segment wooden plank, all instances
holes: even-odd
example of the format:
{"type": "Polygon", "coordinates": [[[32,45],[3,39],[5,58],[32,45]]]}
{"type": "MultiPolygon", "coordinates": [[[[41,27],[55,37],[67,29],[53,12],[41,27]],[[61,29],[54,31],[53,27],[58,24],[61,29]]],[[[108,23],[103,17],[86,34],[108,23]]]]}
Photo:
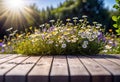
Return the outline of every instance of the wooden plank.
{"type": "Polygon", "coordinates": [[[10,56],[8,55],[0,54],[0,59],[10,56]]]}
{"type": "Polygon", "coordinates": [[[10,60],[14,58],[19,57],[19,55],[13,55],[9,56],[5,58],[0,59],[0,64],[1,64],[10,60]]]}
{"type": "Polygon", "coordinates": [[[5,75],[5,82],[26,82],[26,78],[28,77],[26,77],[28,73],[36,63],[39,59],[39,57],[31,57],[26,60],[21,64],[20,64],[13,69],[5,75]]]}
{"type": "Polygon", "coordinates": [[[90,76],[87,70],[86,69],[76,56],[68,56],[67,58],[69,66],[70,72],[70,79],[71,81],[69,82],[90,82],[90,76]]]}
{"type": "Polygon", "coordinates": [[[28,75],[28,82],[49,82],[49,75],[52,61],[53,57],[51,56],[45,56],[43,57],[42,57],[32,70],[30,72],[28,75]]]}
{"type": "Polygon", "coordinates": [[[16,58],[7,62],[0,65],[0,82],[3,82],[4,78],[4,75],[13,68],[21,62],[27,58],[28,57],[20,57],[16,58]]]}
{"type": "Polygon", "coordinates": [[[79,57],[82,62],[85,66],[91,75],[91,81],[94,82],[112,82],[112,78],[111,74],[100,65],[94,61],[90,58],[84,57],[79,57]]]}
{"type": "Polygon", "coordinates": [[[120,59],[112,58],[105,58],[108,59],[110,61],[111,61],[119,65],[120,65],[120,59]]]}
{"type": "Polygon", "coordinates": [[[112,56],[120,59],[120,54],[109,54],[112,56]]]}
{"type": "Polygon", "coordinates": [[[114,82],[120,82],[120,66],[117,64],[107,60],[103,58],[94,58],[95,62],[96,61],[103,66],[108,70],[111,72],[114,77],[114,82]]]}
{"type": "Polygon", "coordinates": [[[54,58],[52,67],[50,75],[50,82],[68,82],[69,78],[68,70],[66,58],[65,56],[55,56],[54,58]]]}

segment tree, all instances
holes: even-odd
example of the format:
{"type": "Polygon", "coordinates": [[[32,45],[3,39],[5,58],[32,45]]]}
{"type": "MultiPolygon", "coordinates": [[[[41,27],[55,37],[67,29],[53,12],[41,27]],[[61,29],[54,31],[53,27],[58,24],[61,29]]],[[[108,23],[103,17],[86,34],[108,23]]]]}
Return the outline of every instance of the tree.
{"type": "Polygon", "coordinates": [[[92,22],[92,21],[96,21],[104,25],[105,26],[109,27],[113,25],[112,24],[110,25],[111,24],[107,23],[111,21],[110,16],[108,10],[109,9],[104,8],[104,5],[103,0],[67,0],[62,4],[60,4],[60,6],[52,11],[52,15],[53,14],[57,17],[55,18],[59,18],[63,20],[64,20],[69,17],[70,18],[74,17],[75,16],[79,17],[80,19],[82,15],[87,15],[89,17],[89,21],[92,22]]]}

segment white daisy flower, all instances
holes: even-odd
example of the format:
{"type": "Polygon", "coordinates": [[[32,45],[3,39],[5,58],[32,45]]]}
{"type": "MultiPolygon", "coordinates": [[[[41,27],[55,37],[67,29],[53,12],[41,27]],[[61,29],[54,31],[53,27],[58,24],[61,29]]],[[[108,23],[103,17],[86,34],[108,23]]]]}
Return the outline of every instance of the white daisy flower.
{"type": "Polygon", "coordinates": [[[48,40],[48,44],[53,44],[54,41],[50,40],[49,42],[48,40]]]}
{"type": "Polygon", "coordinates": [[[88,41],[85,41],[82,43],[88,45],[88,41]]]}
{"type": "Polygon", "coordinates": [[[105,48],[107,49],[111,49],[113,47],[109,45],[106,45],[105,48]]]}
{"type": "Polygon", "coordinates": [[[82,48],[87,48],[87,46],[88,45],[84,44],[83,43],[82,48]]]}
{"type": "Polygon", "coordinates": [[[62,46],[62,48],[66,48],[67,45],[66,44],[62,44],[61,48],[62,46]]]}

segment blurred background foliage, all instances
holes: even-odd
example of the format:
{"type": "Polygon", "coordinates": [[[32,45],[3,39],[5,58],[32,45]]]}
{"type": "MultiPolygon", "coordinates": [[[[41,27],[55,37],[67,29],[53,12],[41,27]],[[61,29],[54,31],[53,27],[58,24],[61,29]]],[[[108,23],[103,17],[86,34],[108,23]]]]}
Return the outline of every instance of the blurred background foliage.
{"type": "Polygon", "coordinates": [[[0,0],[0,32],[0,38],[1,40],[6,33],[7,35],[6,30],[8,28],[13,27],[15,31],[15,29],[16,29],[20,31],[23,30],[24,32],[25,28],[27,28],[31,26],[35,27],[39,27],[41,24],[45,23],[49,23],[49,20],[54,19],[54,20],[61,19],[65,23],[66,18],[70,18],[77,17],[81,18],[82,15],[87,15],[88,17],[89,22],[97,21],[97,22],[101,23],[106,30],[106,32],[110,29],[112,28],[113,30],[113,26],[112,26],[114,22],[112,20],[112,16],[115,15],[119,15],[120,13],[119,11],[115,10],[110,10],[104,7],[104,0],[67,0],[63,3],[60,3],[58,7],[57,8],[53,8],[52,6],[45,9],[40,10],[36,5],[37,4],[34,4],[27,6],[27,10],[24,10],[28,13],[22,13],[21,11],[19,18],[21,19],[20,21],[16,15],[15,17],[15,15],[10,16],[10,12],[6,12],[5,14],[5,6],[2,4],[4,0],[0,0]],[[15,18],[13,19],[12,20],[12,16],[15,18]],[[9,21],[8,19],[9,17],[9,21]]]}

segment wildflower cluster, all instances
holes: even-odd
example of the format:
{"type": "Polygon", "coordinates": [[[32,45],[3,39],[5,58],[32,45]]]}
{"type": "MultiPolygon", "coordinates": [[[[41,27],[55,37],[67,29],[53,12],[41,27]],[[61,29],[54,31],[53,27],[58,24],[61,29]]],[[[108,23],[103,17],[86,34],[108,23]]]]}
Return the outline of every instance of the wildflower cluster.
{"type": "Polygon", "coordinates": [[[118,39],[117,36],[113,34],[112,29],[109,30],[110,33],[108,35],[108,32],[105,36],[104,34],[104,38],[105,46],[103,51],[102,51],[105,55],[105,53],[108,54],[119,54],[120,52],[119,44],[120,46],[119,42],[120,43],[119,39],[120,41],[119,37],[118,39]]]}
{"type": "Polygon", "coordinates": [[[58,20],[55,24],[55,20],[50,20],[50,23],[52,24],[41,24],[39,28],[35,28],[31,27],[27,29],[25,29],[25,32],[18,33],[16,29],[16,31],[12,31],[12,28],[6,30],[10,33],[8,37],[6,35],[4,38],[4,49],[7,54],[8,49],[9,51],[9,53],[16,53],[30,55],[67,55],[65,54],[70,55],[74,54],[74,55],[78,54],[85,55],[98,54],[102,49],[103,51],[105,43],[104,42],[102,37],[101,39],[101,32],[102,34],[101,27],[103,25],[96,23],[98,22],[93,22],[93,23],[91,26],[87,20],[87,15],[86,17],[85,15],[81,17],[83,18],[79,20],[78,17],[73,17],[73,20],[69,19],[70,18],[66,19],[67,24],[63,24],[62,21],[58,20]],[[71,23],[72,22],[74,23],[71,23]]]}

